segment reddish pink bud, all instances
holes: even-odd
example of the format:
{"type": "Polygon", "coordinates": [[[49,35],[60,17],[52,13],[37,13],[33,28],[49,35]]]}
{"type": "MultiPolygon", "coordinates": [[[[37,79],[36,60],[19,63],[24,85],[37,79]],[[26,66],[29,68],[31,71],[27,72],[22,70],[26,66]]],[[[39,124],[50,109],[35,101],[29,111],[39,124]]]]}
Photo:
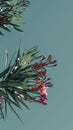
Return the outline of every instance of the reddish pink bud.
{"type": "Polygon", "coordinates": [[[45,87],[52,87],[54,85],[50,82],[46,82],[45,85],[45,87]]]}
{"type": "Polygon", "coordinates": [[[42,76],[46,76],[46,70],[38,72],[36,72],[42,76]]]}
{"type": "Polygon", "coordinates": [[[44,105],[48,105],[47,104],[43,99],[39,99],[41,100],[38,100],[38,102],[44,105]]]}
{"type": "Polygon", "coordinates": [[[37,87],[32,87],[31,91],[36,92],[34,91],[39,91],[39,88],[37,87]]]}

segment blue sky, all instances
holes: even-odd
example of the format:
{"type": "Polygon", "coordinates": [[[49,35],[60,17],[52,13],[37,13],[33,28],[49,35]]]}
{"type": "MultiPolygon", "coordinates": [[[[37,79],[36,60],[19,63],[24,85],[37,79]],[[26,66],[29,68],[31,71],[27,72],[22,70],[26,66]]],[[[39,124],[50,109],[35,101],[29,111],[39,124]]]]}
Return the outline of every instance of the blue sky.
{"type": "Polygon", "coordinates": [[[28,129],[27,130],[56,130],[71,130],[73,126],[73,75],[73,26],[73,1],[71,0],[41,0],[32,0],[30,5],[26,12],[24,17],[24,21],[27,23],[23,25],[24,33],[22,33],[12,30],[12,32],[11,33],[5,32],[5,36],[4,37],[0,37],[1,42],[0,43],[0,52],[1,70],[2,70],[4,66],[5,54],[5,49],[8,49],[9,55],[10,56],[12,55],[17,48],[21,39],[21,49],[22,51],[28,49],[34,45],[38,45],[38,49],[40,50],[40,53],[45,55],[52,54],[53,58],[57,59],[58,65],[57,67],[53,68],[47,68],[48,72],[47,75],[52,78],[52,83],[53,81],[54,86],[48,90],[48,98],[49,98],[47,106],[43,106],[39,104],[29,103],[30,111],[24,108],[24,110],[20,112],[20,114],[24,122],[24,128],[12,112],[9,109],[7,120],[5,121],[1,120],[0,123],[0,129],[5,130],[11,130],[15,129],[22,130],[28,129]]]}

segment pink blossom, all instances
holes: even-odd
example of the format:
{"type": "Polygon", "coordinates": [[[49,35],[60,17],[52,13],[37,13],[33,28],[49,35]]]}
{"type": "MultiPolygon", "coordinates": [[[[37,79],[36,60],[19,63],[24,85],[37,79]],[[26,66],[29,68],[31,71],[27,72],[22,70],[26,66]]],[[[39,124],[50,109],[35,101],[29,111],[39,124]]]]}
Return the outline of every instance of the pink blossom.
{"type": "Polygon", "coordinates": [[[36,73],[41,75],[42,76],[46,76],[46,70],[41,70],[43,71],[37,71],[36,73]]]}
{"type": "Polygon", "coordinates": [[[52,60],[52,56],[50,54],[47,59],[44,57],[37,63],[33,64],[34,69],[41,69],[47,66],[57,66],[56,60],[52,60]]]}
{"type": "Polygon", "coordinates": [[[47,94],[48,96],[47,91],[47,87],[43,86],[39,86],[39,90],[41,95],[44,99],[47,99],[47,94]]]}
{"type": "Polygon", "coordinates": [[[0,97],[0,108],[1,110],[4,98],[1,96],[0,97]]]}
{"type": "Polygon", "coordinates": [[[44,105],[48,105],[47,104],[44,99],[43,100],[42,98],[38,100],[38,102],[44,105]]]}

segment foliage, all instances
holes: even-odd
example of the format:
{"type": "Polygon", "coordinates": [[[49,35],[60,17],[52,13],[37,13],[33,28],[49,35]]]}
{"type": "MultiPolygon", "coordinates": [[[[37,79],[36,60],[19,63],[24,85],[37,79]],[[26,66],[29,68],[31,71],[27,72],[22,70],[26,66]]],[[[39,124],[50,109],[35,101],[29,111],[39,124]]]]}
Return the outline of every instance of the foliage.
{"type": "Polygon", "coordinates": [[[51,66],[56,66],[56,60],[52,60],[52,56],[50,54],[47,59],[43,56],[39,56],[37,55],[38,51],[36,46],[24,52],[21,57],[20,49],[19,47],[14,60],[14,55],[11,59],[9,63],[6,63],[6,69],[2,72],[0,74],[0,79],[1,77],[0,84],[0,103],[1,117],[4,118],[6,117],[7,113],[7,105],[9,105],[12,110],[17,116],[20,120],[20,118],[14,109],[14,106],[20,109],[22,108],[21,105],[21,104],[27,108],[28,109],[30,108],[26,105],[26,101],[33,102],[37,102],[42,104],[45,105],[48,103],[44,102],[48,99],[46,90],[48,87],[52,87],[52,83],[50,82],[50,78],[47,79],[46,68],[46,67],[51,66]],[[4,103],[5,101],[5,114],[3,111],[2,107],[4,103]],[[36,60],[36,64],[35,62],[36,60]]]}
{"type": "Polygon", "coordinates": [[[7,32],[11,32],[10,28],[8,27],[11,26],[18,31],[24,32],[23,31],[22,29],[21,31],[19,24],[20,26],[23,22],[22,18],[23,20],[23,14],[25,11],[26,7],[28,7],[29,3],[29,1],[25,0],[18,0],[20,1],[12,0],[1,0],[0,2],[0,35],[3,35],[3,31],[4,30],[9,31],[7,32]],[[2,31],[1,29],[2,29],[3,29],[2,31]]]}
{"type": "MultiPolygon", "coordinates": [[[[39,52],[37,46],[35,46],[33,47],[21,54],[20,50],[20,46],[18,49],[15,56],[14,54],[8,64],[8,52],[6,52],[6,57],[5,68],[0,74],[0,116],[1,120],[3,118],[4,120],[7,116],[7,112],[8,108],[8,105],[11,109],[19,119],[22,123],[22,121],[18,113],[17,112],[17,108],[22,110],[22,106],[27,108],[29,111],[29,108],[27,104],[26,105],[27,100],[29,102],[34,102],[39,103],[45,105],[47,104],[48,97],[47,96],[47,90],[48,88],[53,86],[53,84],[49,81],[52,79],[48,78],[47,77],[47,67],[52,67],[57,65],[56,60],[53,60],[51,55],[50,54],[47,58],[44,56],[43,55],[39,56],[38,53],[39,52]]],[[[23,13],[25,12],[26,6],[27,8],[30,2],[28,1],[30,0],[0,0],[0,35],[4,35],[3,31],[5,30],[9,32],[11,32],[11,28],[9,27],[12,27],[18,31],[23,32],[23,31],[20,27],[21,24],[22,26],[23,20],[23,13]]]]}

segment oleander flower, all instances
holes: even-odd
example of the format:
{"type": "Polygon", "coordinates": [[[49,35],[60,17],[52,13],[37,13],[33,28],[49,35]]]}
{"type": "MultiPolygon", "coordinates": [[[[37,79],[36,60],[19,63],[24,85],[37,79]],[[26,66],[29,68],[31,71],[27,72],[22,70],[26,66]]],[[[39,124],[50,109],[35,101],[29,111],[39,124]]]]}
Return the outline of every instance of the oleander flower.
{"type": "Polygon", "coordinates": [[[44,105],[48,104],[44,101],[47,100],[48,100],[47,94],[48,96],[47,91],[48,88],[53,86],[54,85],[50,82],[43,81],[45,80],[42,78],[37,82],[38,86],[36,87],[32,87],[31,91],[34,92],[35,92],[39,91],[40,93],[39,99],[37,100],[38,97],[36,95],[35,101],[36,101],[44,105]]]}

